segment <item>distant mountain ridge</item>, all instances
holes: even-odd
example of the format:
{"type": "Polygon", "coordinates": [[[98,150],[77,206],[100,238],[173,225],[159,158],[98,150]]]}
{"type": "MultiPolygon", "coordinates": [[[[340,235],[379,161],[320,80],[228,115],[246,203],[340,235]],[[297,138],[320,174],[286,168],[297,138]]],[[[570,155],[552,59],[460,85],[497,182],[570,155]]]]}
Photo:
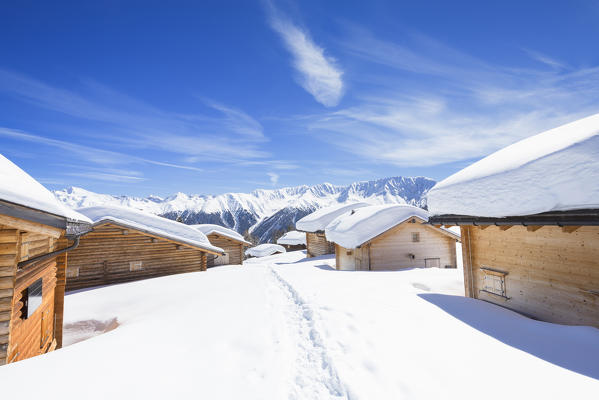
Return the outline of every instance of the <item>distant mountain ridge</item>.
{"type": "Polygon", "coordinates": [[[155,196],[139,197],[99,194],[75,187],[54,191],[55,196],[61,201],[72,208],[77,208],[98,205],[118,205],[130,207],[173,219],[181,218],[186,224],[211,223],[222,225],[242,233],[248,231],[262,243],[271,241],[275,233],[285,231],[299,219],[317,209],[331,205],[363,201],[373,204],[409,204],[426,208],[425,194],[436,184],[434,180],[424,177],[392,177],[369,181],[356,182],[346,186],[338,186],[327,183],[311,186],[306,185],[268,190],[259,189],[248,193],[228,193],[214,196],[210,195],[190,195],[179,193],[163,198],[155,196]]]}

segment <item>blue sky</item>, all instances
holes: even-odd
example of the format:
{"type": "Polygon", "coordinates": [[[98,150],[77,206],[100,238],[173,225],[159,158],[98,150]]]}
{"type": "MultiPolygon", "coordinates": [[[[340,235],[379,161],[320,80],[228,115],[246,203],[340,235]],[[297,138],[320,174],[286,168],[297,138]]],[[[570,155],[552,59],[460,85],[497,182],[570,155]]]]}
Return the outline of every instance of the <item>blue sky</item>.
{"type": "Polygon", "coordinates": [[[89,2],[3,2],[0,11],[0,151],[51,189],[76,186],[103,193],[138,195],[165,195],[178,192],[210,194],[326,182],[338,184],[398,175],[443,178],[495,150],[524,137],[599,111],[599,3],[593,1],[412,2],[388,1],[203,1],[199,2],[115,1],[89,2]]]}

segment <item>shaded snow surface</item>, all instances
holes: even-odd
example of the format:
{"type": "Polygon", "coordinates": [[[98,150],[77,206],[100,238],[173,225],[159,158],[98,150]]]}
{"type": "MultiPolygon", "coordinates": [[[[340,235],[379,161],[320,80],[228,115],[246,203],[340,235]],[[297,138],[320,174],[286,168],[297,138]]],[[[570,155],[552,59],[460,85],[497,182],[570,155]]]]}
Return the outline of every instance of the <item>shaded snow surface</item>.
{"type": "Polygon", "coordinates": [[[361,400],[384,399],[592,399],[599,392],[599,332],[598,328],[561,326],[532,320],[491,304],[464,297],[460,269],[417,269],[388,272],[334,271],[334,258],[329,256],[307,259],[301,251],[248,260],[242,266],[215,267],[205,272],[184,274],[84,291],[66,296],[65,323],[72,327],[79,321],[118,321],[117,328],[46,355],[1,367],[0,378],[6,398],[22,397],[26,387],[26,397],[64,400],[122,398],[151,399],[182,398],[233,399],[344,399],[361,400]],[[48,390],[67,378],[69,390],[48,390]]]}
{"type": "Polygon", "coordinates": [[[590,116],[519,141],[488,156],[438,183],[427,195],[429,211],[433,214],[456,214],[476,216],[499,217],[527,215],[551,211],[563,211],[577,209],[599,208],[599,114],[590,116]]]}

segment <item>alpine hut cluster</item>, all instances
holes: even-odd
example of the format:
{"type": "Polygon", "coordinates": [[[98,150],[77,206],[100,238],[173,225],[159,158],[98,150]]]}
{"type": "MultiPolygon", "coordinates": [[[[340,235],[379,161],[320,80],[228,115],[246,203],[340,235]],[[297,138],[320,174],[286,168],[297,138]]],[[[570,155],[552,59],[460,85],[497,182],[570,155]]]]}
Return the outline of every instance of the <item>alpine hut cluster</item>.
{"type": "Polygon", "coordinates": [[[296,222],[296,230],[306,233],[306,248],[308,257],[315,257],[333,253],[336,251],[333,243],[326,238],[325,227],[337,217],[347,211],[369,205],[366,203],[355,203],[353,204],[344,204],[320,209],[304,217],[296,222]]]}
{"type": "Polygon", "coordinates": [[[467,296],[491,302],[537,319],[564,324],[599,326],[599,113],[523,140],[490,155],[442,181],[429,192],[428,204],[432,214],[431,223],[439,225],[459,225],[462,235],[465,291],[467,296]]]}
{"type": "Polygon", "coordinates": [[[67,262],[67,251],[76,247],[80,236],[90,229],[91,221],[86,217],[67,208],[57,201],[51,192],[6,158],[0,154],[0,365],[21,360],[51,351],[61,347],[64,297],[67,262]]]}

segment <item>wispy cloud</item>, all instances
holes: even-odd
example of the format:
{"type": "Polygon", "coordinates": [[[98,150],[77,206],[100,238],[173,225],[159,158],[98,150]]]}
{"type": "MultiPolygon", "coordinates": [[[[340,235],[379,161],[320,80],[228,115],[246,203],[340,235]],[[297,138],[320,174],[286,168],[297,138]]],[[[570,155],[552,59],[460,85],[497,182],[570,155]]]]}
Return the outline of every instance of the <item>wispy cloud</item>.
{"type": "Polygon", "coordinates": [[[276,9],[272,3],[267,3],[271,27],[279,34],[289,52],[292,54],[294,67],[298,73],[298,80],[301,86],[308,92],[320,103],[328,107],[336,106],[342,98],[344,91],[343,73],[334,58],[326,54],[324,49],[316,44],[305,29],[301,29],[286,16],[276,9]]]}
{"type": "MultiPolygon", "coordinates": [[[[205,160],[234,161],[266,158],[270,154],[259,146],[269,140],[265,137],[261,124],[243,111],[214,101],[203,99],[198,101],[198,108],[207,108],[204,113],[184,114],[162,110],[122,94],[95,82],[85,81],[80,92],[76,92],[52,86],[21,74],[0,69],[0,90],[37,106],[83,120],[92,121],[100,124],[89,124],[85,131],[87,135],[102,139],[103,143],[119,148],[126,147],[134,149],[151,149],[186,157],[200,156],[205,160]],[[90,127],[100,125],[94,130],[90,127]]],[[[74,123],[70,129],[74,133],[81,133],[80,126],[74,123]]]]}
{"type": "Polygon", "coordinates": [[[268,172],[267,174],[269,177],[270,182],[273,186],[277,185],[280,175],[276,173],[272,172],[268,172]]]}
{"type": "MultiPolygon", "coordinates": [[[[360,27],[349,26],[347,37],[339,43],[347,53],[363,62],[381,64],[389,69],[370,80],[364,77],[353,85],[357,94],[353,105],[335,111],[309,116],[303,121],[316,138],[327,141],[340,149],[372,162],[408,166],[430,166],[477,158],[522,138],[599,111],[599,68],[557,69],[559,62],[554,60],[552,69],[534,69],[499,66],[491,64],[427,37],[415,35],[401,44],[380,39],[360,27]]],[[[552,63],[551,58],[547,57],[544,64],[552,63]]]]}
{"type": "Polygon", "coordinates": [[[134,183],[139,182],[147,180],[142,177],[126,175],[117,174],[100,172],[70,172],[65,174],[66,176],[80,177],[89,179],[96,180],[111,182],[134,183]]]}

